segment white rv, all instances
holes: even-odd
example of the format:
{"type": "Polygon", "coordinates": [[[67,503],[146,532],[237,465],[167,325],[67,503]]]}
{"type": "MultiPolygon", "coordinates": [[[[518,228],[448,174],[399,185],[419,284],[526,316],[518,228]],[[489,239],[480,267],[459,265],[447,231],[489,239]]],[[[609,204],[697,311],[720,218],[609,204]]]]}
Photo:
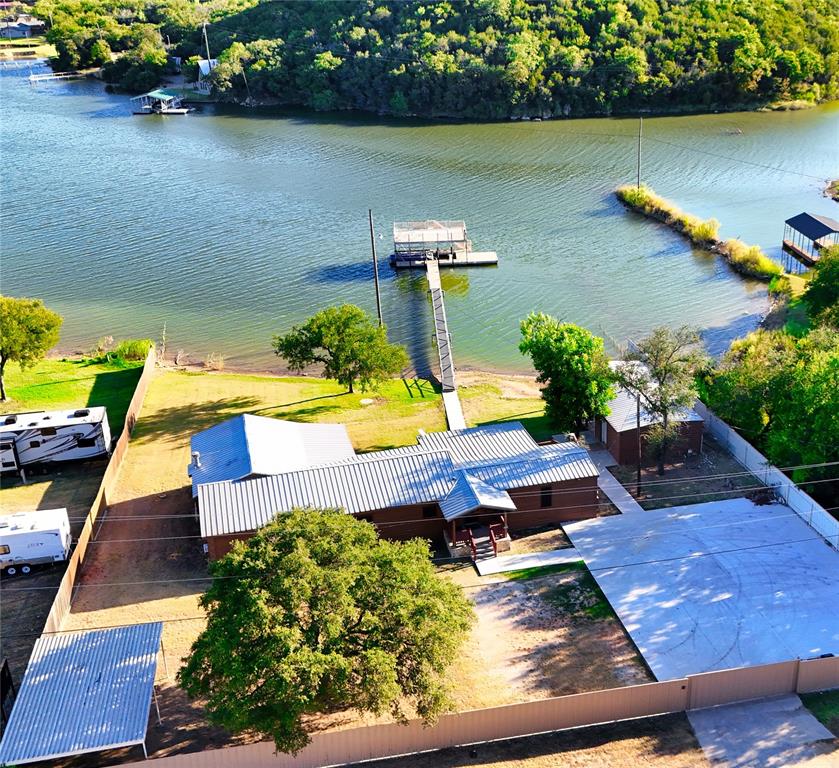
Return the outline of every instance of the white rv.
{"type": "Polygon", "coordinates": [[[2,471],[17,471],[22,467],[37,464],[95,458],[110,453],[111,438],[106,409],[101,406],[74,410],[0,415],[0,459],[2,471]]]}
{"type": "Polygon", "coordinates": [[[71,546],[71,535],[67,509],[59,509],[24,512],[8,515],[0,515],[0,571],[9,576],[31,573],[32,566],[64,561],[69,557],[71,546]]]}

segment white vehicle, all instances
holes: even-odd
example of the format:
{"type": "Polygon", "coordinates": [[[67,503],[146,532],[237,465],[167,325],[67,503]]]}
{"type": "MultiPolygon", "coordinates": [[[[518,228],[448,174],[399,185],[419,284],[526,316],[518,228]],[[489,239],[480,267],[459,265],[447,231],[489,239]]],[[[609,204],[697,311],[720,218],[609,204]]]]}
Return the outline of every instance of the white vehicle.
{"type": "Polygon", "coordinates": [[[22,467],[37,464],[95,458],[110,454],[111,436],[105,407],[90,407],[75,410],[13,414],[0,416],[0,459],[2,471],[18,471],[22,467]]]}
{"type": "Polygon", "coordinates": [[[66,508],[32,511],[0,516],[0,571],[9,576],[31,573],[33,566],[64,561],[69,557],[71,546],[71,536],[69,520],[66,508]]]}

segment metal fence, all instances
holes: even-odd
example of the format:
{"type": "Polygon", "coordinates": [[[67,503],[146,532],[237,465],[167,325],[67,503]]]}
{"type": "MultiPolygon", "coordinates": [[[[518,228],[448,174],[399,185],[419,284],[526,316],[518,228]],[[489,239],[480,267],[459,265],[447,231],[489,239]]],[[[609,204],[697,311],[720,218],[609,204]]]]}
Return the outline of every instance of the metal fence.
{"type": "Polygon", "coordinates": [[[315,733],[311,743],[296,756],[275,753],[273,743],[269,742],[177,755],[130,764],[131,768],[319,768],[532,735],[635,718],[667,714],[778,695],[839,687],[839,657],[796,661],[704,673],[681,679],[578,694],[446,715],[433,727],[424,727],[421,721],[413,720],[404,725],[386,724],[315,733]]]}
{"type": "Polygon", "coordinates": [[[63,623],[70,610],[73,588],[85,556],[97,517],[108,505],[108,495],[113,491],[119,470],[126,454],[131,434],[138,418],[154,370],[156,358],[156,351],[153,347],[147,355],[142,372],[127,410],[123,429],[111,455],[98,489],[62,578],[42,632],[54,632],[60,630],[63,623]]]}
{"type": "Polygon", "coordinates": [[[705,419],[705,427],[731,454],[739,463],[752,472],[768,486],[772,486],[787,505],[830,544],[839,551],[839,521],[831,515],[808,495],[741,436],[702,403],[698,400],[693,408],[705,419]]]}

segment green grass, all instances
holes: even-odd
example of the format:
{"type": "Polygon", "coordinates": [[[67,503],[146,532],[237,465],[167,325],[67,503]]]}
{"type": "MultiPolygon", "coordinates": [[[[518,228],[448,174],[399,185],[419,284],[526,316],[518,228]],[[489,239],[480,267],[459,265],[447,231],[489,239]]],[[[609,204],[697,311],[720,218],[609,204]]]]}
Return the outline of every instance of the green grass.
{"type": "Polygon", "coordinates": [[[522,396],[505,394],[500,384],[503,377],[489,374],[482,376],[478,383],[459,388],[459,395],[467,425],[471,426],[510,421],[520,421],[535,440],[547,440],[557,431],[545,415],[545,404],[541,397],[522,396]]]}
{"type": "Polygon", "coordinates": [[[549,589],[544,596],[546,601],[563,612],[573,616],[584,617],[594,620],[602,620],[616,617],[614,611],[592,575],[582,566],[583,572],[579,579],[569,584],[560,584],[549,589]]]}
{"type": "Polygon", "coordinates": [[[22,370],[15,362],[7,365],[5,380],[8,399],[5,403],[0,403],[0,413],[19,412],[24,411],[73,409],[88,406],[106,406],[111,433],[115,436],[120,434],[127,409],[142,370],[142,362],[105,363],[84,359],[46,359],[29,368],[22,370]]]}
{"type": "Polygon", "coordinates": [[[780,277],[783,273],[782,267],[764,253],[758,245],[748,245],[737,239],[728,239],[720,246],[720,250],[736,270],[749,276],[764,280],[769,280],[780,277]]]}
{"type": "Polygon", "coordinates": [[[814,715],[821,722],[839,738],[839,690],[833,690],[824,692],[799,694],[803,702],[814,715]]]}
{"type": "Polygon", "coordinates": [[[556,573],[561,573],[585,571],[586,567],[582,560],[577,562],[544,566],[537,566],[502,573],[502,575],[513,581],[525,581],[556,573]]]}
{"type": "Polygon", "coordinates": [[[618,198],[628,206],[644,214],[660,220],[685,235],[694,242],[700,245],[704,245],[715,241],[718,235],[719,223],[715,218],[703,220],[698,217],[685,213],[674,204],[658,195],[651,189],[645,186],[637,187],[626,185],[619,188],[616,192],[618,198]]]}
{"type": "Polygon", "coordinates": [[[806,304],[801,297],[789,299],[786,310],[786,321],[784,325],[784,330],[794,336],[801,337],[805,336],[811,329],[811,320],[808,313],[806,304]]]}

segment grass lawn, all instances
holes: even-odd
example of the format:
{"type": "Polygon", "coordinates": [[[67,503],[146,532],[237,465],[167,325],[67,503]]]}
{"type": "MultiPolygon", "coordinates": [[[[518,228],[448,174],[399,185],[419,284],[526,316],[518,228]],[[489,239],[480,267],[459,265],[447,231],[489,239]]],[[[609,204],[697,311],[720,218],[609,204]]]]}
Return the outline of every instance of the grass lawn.
{"type": "Polygon", "coordinates": [[[87,359],[59,359],[50,358],[22,371],[15,362],[7,366],[5,381],[8,400],[0,405],[0,413],[46,410],[76,409],[86,406],[106,406],[112,435],[117,436],[121,433],[126,412],[142,370],[142,363],[100,363],[87,359]]]}
{"type": "Polygon", "coordinates": [[[33,36],[35,37],[25,38],[8,39],[0,41],[0,58],[47,58],[56,56],[57,52],[54,46],[46,41],[45,37],[41,36],[33,36]]]}
{"type": "Polygon", "coordinates": [[[536,440],[545,440],[550,438],[557,430],[551,426],[544,413],[544,402],[541,397],[539,387],[533,377],[472,372],[464,372],[458,375],[459,393],[464,414],[468,426],[475,426],[494,422],[513,421],[520,421],[536,440]]]}
{"type": "Polygon", "coordinates": [[[839,690],[832,690],[823,692],[803,694],[799,694],[802,701],[823,724],[839,738],[839,690]]]}

